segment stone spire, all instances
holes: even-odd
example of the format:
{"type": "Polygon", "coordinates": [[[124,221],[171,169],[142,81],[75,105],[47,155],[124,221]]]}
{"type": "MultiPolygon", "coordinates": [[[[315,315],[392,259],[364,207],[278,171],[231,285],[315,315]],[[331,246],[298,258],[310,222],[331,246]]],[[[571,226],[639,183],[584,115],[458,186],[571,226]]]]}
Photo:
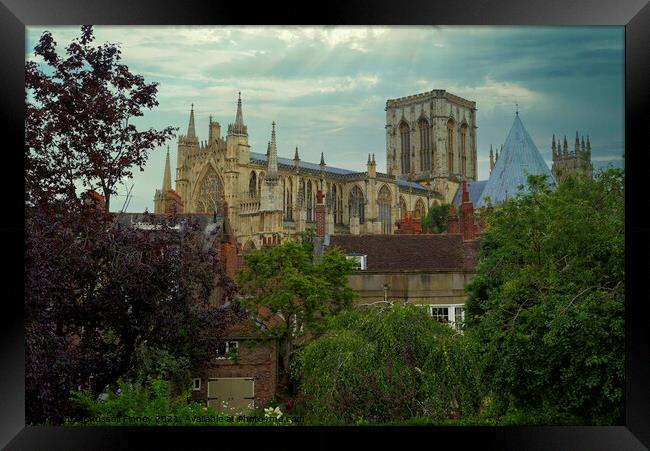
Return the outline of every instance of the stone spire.
{"type": "Polygon", "coordinates": [[[552,142],[552,153],[554,159],[557,155],[557,149],[555,140],[555,136],[553,133],[552,142]]]}
{"type": "Polygon", "coordinates": [[[585,145],[584,135],[583,137],[582,135],[581,140],[581,152],[584,152],[586,150],[585,145]]]}
{"type": "Polygon", "coordinates": [[[576,130],[575,145],[575,154],[578,154],[580,150],[580,142],[579,137],[578,130],[576,130]]]}
{"type": "Polygon", "coordinates": [[[167,146],[166,162],[165,165],[163,182],[162,189],[163,193],[165,193],[170,190],[172,189],[171,184],[170,158],[169,146],[167,146]]]}
{"type": "Polygon", "coordinates": [[[195,124],[193,106],[193,104],[191,104],[191,109],[189,122],[187,134],[186,137],[192,139],[196,139],[195,124]]]}
{"type": "Polygon", "coordinates": [[[586,144],[586,149],[587,151],[591,151],[591,146],[589,136],[588,134],[586,144]]]}
{"type": "Polygon", "coordinates": [[[324,167],[325,165],[324,157],[324,153],[322,151],[321,153],[320,166],[324,167]]]}
{"type": "Polygon", "coordinates": [[[242,135],[247,135],[247,127],[244,123],[242,110],[241,91],[239,93],[236,116],[234,124],[229,124],[228,131],[229,134],[242,135]]]}
{"type": "Polygon", "coordinates": [[[275,122],[272,122],[272,130],[271,141],[269,147],[269,153],[267,163],[267,169],[266,180],[277,180],[278,176],[277,161],[277,147],[276,143],[275,122]]]}
{"type": "Polygon", "coordinates": [[[493,147],[491,143],[490,147],[489,160],[489,164],[490,174],[493,169],[494,165],[494,158],[493,147]]]}
{"type": "Polygon", "coordinates": [[[564,156],[568,156],[568,143],[565,134],[564,138],[563,147],[563,154],[564,156]]]}
{"type": "Polygon", "coordinates": [[[293,160],[294,166],[294,167],[298,172],[300,165],[300,159],[298,151],[298,147],[296,146],[295,152],[293,160]]]}

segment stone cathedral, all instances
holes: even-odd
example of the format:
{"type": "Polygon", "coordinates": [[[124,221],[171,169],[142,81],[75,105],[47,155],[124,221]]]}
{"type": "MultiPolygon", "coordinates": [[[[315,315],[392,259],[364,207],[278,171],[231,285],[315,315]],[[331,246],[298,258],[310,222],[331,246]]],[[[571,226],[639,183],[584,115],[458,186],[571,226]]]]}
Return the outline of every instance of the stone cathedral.
{"type": "MultiPolygon", "coordinates": [[[[326,234],[394,234],[398,223],[408,215],[416,220],[425,214],[428,207],[435,204],[450,203],[461,181],[475,181],[477,176],[476,125],[476,104],[442,90],[433,91],[390,100],[386,104],[386,141],[387,173],[376,172],[375,154],[367,155],[367,171],[361,172],[328,166],[322,153],[319,163],[301,161],[297,146],[292,158],[280,157],[278,149],[286,148],[272,123],[266,152],[254,152],[250,149],[240,93],[234,122],[228,125],[226,136],[222,136],[221,125],[209,117],[207,141],[200,141],[196,133],[194,112],[191,108],[187,133],[178,137],[176,177],[173,189],[168,149],[162,189],[155,191],[155,213],[197,213],[212,214],[226,211],[234,238],[244,251],[294,238],[299,232],[315,225],[317,197],[319,190],[324,197],[326,234]]],[[[290,155],[291,151],[284,150],[281,154],[290,155]]]]}

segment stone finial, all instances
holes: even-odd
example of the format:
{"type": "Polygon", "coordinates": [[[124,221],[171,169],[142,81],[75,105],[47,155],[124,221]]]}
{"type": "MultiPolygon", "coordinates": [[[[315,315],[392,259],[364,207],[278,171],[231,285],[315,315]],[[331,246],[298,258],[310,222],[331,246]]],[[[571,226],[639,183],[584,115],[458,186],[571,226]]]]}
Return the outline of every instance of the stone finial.
{"type": "Polygon", "coordinates": [[[277,149],[276,140],[275,123],[273,120],[272,127],[272,131],[271,140],[269,146],[269,152],[267,164],[267,169],[266,180],[277,180],[278,176],[277,161],[277,149]]]}
{"type": "Polygon", "coordinates": [[[193,104],[192,102],[191,107],[190,116],[187,134],[187,138],[194,139],[196,139],[195,124],[194,113],[193,108],[193,104]]]}
{"type": "Polygon", "coordinates": [[[170,158],[170,154],[169,145],[167,147],[166,161],[165,165],[163,183],[162,190],[163,194],[172,189],[171,184],[170,158]]]}
{"type": "Polygon", "coordinates": [[[296,145],[294,157],[294,161],[299,161],[300,159],[298,149],[298,148],[296,145]]]}
{"type": "Polygon", "coordinates": [[[324,154],[322,151],[321,153],[320,166],[323,167],[325,166],[324,155],[324,154]]]}

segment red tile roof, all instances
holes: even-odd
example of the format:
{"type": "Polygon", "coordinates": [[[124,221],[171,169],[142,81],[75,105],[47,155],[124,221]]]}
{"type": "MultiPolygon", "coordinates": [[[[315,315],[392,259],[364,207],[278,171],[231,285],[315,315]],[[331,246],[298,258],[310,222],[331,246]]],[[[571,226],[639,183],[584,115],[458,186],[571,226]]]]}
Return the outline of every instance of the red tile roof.
{"type": "Polygon", "coordinates": [[[367,255],[367,270],[372,271],[393,272],[430,271],[473,271],[478,261],[478,250],[480,246],[480,241],[469,241],[464,243],[462,235],[448,234],[427,234],[423,235],[330,235],[330,246],[336,246],[340,248],[347,254],[358,253],[367,255]]]}

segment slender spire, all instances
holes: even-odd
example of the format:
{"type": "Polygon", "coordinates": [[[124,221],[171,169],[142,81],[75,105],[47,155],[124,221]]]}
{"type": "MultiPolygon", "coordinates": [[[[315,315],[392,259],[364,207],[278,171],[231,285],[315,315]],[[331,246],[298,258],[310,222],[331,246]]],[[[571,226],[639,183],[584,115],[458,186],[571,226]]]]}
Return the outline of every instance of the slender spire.
{"type": "Polygon", "coordinates": [[[278,175],[277,162],[277,147],[276,143],[275,122],[272,122],[272,130],[271,141],[269,145],[269,154],[267,163],[267,172],[266,176],[267,180],[277,180],[278,175]]]}
{"type": "Polygon", "coordinates": [[[578,153],[579,153],[580,147],[580,142],[579,137],[578,130],[576,130],[575,145],[575,152],[578,153]]]}
{"type": "Polygon", "coordinates": [[[170,190],[172,189],[171,184],[171,180],[170,159],[170,155],[169,146],[167,146],[166,162],[165,165],[163,183],[162,189],[163,193],[165,193],[170,190]]]}
{"type": "Polygon", "coordinates": [[[490,174],[494,166],[494,158],[493,147],[491,143],[490,147],[489,160],[489,164],[490,174]]]}
{"type": "Polygon", "coordinates": [[[568,143],[565,134],[564,138],[563,147],[563,152],[564,156],[567,156],[568,154],[568,143]]]}
{"type": "Polygon", "coordinates": [[[373,152],[372,157],[372,163],[373,165],[376,164],[375,161],[375,155],[373,152]]]}
{"type": "Polygon", "coordinates": [[[191,109],[189,123],[188,127],[187,138],[194,139],[196,139],[195,124],[193,106],[193,102],[191,105],[191,109]]]}
{"type": "Polygon", "coordinates": [[[322,151],[321,153],[320,166],[325,166],[324,155],[324,154],[322,151]]]}
{"type": "Polygon", "coordinates": [[[242,126],[244,125],[243,118],[242,107],[241,96],[241,92],[239,92],[238,95],[238,103],[236,115],[235,125],[242,126]]]}
{"type": "Polygon", "coordinates": [[[557,149],[555,140],[555,136],[553,133],[552,142],[552,153],[554,159],[557,155],[557,149]]]}
{"type": "Polygon", "coordinates": [[[368,166],[371,162],[371,155],[369,152],[367,162],[368,166]]]}
{"type": "Polygon", "coordinates": [[[244,123],[242,109],[241,92],[239,92],[235,122],[233,124],[229,124],[228,131],[229,134],[242,135],[247,135],[247,127],[244,123]]]}
{"type": "Polygon", "coordinates": [[[294,160],[300,160],[300,159],[298,151],[298,147],[296,146],[294,157],[294,160]]]}
{"type": "Polygon", "coordinates": [[[587,151],[590,151],[591,150],[591,146],[590,142],[589,135],[587,135],[586,148],[587,151]]]}

